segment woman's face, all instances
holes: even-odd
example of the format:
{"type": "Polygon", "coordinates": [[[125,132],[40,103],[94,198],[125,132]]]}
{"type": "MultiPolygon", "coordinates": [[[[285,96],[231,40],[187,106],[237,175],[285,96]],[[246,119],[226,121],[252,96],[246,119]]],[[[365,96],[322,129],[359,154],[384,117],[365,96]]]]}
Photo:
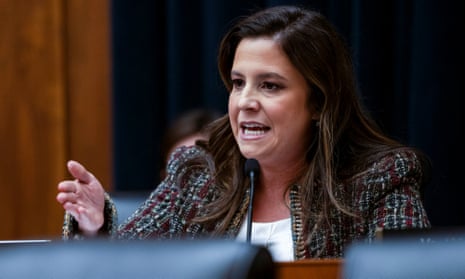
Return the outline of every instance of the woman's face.
{"type": "Polygon", "coordinates": [[[237,47],[232,67],[231,76],[233,86],[229,98],[229,117],[234,136],[242,154],[247,158],[256,158],[261,164],[289,166],[302,163],[309,145],[311,134],[311,121],[318,118],[317,114],[308,104],[308,99],[311,93],[304,76],[294,67],[280,47],[271,38],[263,38],[243,39],[237,47]]]}

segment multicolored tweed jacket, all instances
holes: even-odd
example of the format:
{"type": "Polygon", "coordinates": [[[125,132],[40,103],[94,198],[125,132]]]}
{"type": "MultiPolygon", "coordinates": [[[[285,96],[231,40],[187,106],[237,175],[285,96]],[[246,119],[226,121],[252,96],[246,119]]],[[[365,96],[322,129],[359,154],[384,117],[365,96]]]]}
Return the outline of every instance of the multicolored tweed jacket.
{"type": "MultiPolygon", "coordinates": [[[[300,214],[301,208],[299,200],[298,185],[294,185],[290,190],[291,217],[295,259],[343,257],[345,247],[353,241],[370,241],[374,239],[378,229],[415,229],[430,228],[430,223],[421,201],[419,190],[422,171],[419,161],[414,152],[404,149],[389,154],[342,186],[353,189],[351,206],[360,214],[360,218],[350,217],[335,209],[330,212],[331,220],[331,229],[319,228],[313,220],[310,224],[303,225],[300,214]]],[[[174,238],[184,237],[191,238],[207,237],[213,228],[206,228],[199,224],[188,222],[198,213],[200,208],[215,198],[215,182],[207,169],[188,169],[180,167],[183,162],[199,155],[205,155],[203,150],[197,147],[179,149],[171,158],[168,168],[168,176],[150,195],[143,205],[124,223],[117,227],[117,213],[110,197],[106,194],[105,215],[105,223],[100,232],[119,239],[174,238]]],[[[229,225],[225,238],[235,238],[245,218],[248,204],[248,194],[245,192],[242,205],[229,225]]],[[[63,239],[81,239],[77,224],[72,216],[66,213],[63,228],[63,239]]]]}

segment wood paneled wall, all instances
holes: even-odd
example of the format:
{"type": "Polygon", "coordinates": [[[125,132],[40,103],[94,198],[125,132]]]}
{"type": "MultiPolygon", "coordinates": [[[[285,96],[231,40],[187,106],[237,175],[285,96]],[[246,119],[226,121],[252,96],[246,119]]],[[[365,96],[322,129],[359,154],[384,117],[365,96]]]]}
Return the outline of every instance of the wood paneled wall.
{"type": "Polygon", "coordinates": [[[64,211],[55,199],[57,182],[69,177],[66,168],[66,160],[71,159],[81,161],[97,176],[107,189],[111,190],[111,148],[110,17],[110,0],[0,0],[0,239],[60,238],[64,211]]]}

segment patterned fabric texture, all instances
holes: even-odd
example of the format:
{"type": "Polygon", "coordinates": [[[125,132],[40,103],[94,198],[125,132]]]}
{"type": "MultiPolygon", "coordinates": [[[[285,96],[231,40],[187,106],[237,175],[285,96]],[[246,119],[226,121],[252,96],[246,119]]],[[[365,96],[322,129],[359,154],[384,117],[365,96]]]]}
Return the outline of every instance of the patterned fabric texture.
{"type": "MultiPolygon", "coordinates": [[[[421,165],[415,153],[405,148],[388,154],[365,170],[337,187],[341,189],[350,189],[350,205],[353,211],[357,212],[359,217],[355,218],[343,213],[335,208],[330,210],[330,227],[320,227],[315,219],[306,224],[302,223],[299,185],[292,185],[290,193],[290,205],[295,259],[344,257],[344,247],[355,241],[373,241],[379,229],[397,230],[412,229],[423,229],[431,226],[421,200],[419,182],[422,176],[421,165]]],[[[172,156],[168,166],[168,176],[150,195],[146,201],[124,223],[117,227],[117,212],[109,195],[105,196],[105,223],[99,234],[119,239],[136,239],[157,238],[162,239],[207,237],[215,229],[205,227],[200,224],[190,222],[204,205],[215,199],[215,181],[207,167],[201,168],[182,168],[183,163],[195,157],[208,156],[200,147],[179,148],[172,156]]],[[[249,201],[245,192],[242,203],[225,234],[225,238],[235,238],[245,217],[249,201]]],[[[65,213],[63,228],[63,239],[81,239],[76,221],[70,214],[65,213]]],[[[318,207],[312,209],[318,217],[318,207]]]]}

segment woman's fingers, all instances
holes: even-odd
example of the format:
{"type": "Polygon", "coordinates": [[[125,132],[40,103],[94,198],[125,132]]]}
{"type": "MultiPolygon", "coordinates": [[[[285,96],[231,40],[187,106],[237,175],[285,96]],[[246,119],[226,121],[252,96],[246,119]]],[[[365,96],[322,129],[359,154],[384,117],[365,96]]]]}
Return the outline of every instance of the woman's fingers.
{"type": "Polygon", "coordinates": [[[75,218],[78,223],[80,222],[80,215],[78,210],[78,206],[74,203],[69,202],[65,202],[63,205],[63,208],[70,214],[75,218]]]}
{"type": "Polygon", "coordinates": [[[79,224],[79,227],[82,232],[87,235],[92,235],[96,233],[104,223],[104,218],[103,213],[105,201],[104,200],[104,190],[99,181],[78,162],[70,160],[67,164],[70,174],[76,179],[63,181],[58,184],[58,192],[56,199],[63,207],[66,211],[74,217],[79,224]]]}
{"type": "Polygon", "coordinates": [[[67,164],[68,169],[71,175],[79,181],[88,185],[91,181],[92,183],[93,175],[85,169],[85,167],[76,161],[70,160],[67,164]]]}
{"type": "Polygon", "coordinates": [[[77,191],[77,187],[73,181],[63,181],[58,184],[58,191],[63,192],[75,193],[77,191]]]}

